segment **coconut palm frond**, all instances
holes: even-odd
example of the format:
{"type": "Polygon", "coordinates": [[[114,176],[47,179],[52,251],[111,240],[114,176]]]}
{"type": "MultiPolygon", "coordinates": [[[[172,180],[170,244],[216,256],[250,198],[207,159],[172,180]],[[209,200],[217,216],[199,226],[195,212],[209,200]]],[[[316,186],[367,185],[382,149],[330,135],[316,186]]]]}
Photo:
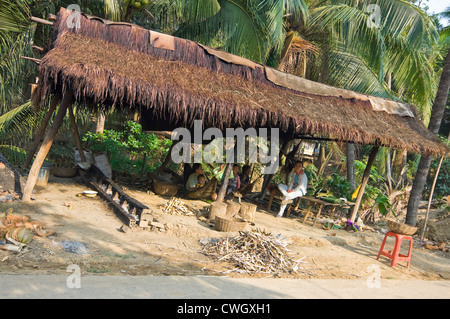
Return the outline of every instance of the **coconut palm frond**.
{"type": "Polygon", "coordinates": [[[22,132],[28,127],[32,127],[32,124],[26,119],[31,117],[34,113],[31,101],[30,100],[25,103],[15,108],[0,116],[0,136],[3,140],[5,136],[9,135],[16,130],[22,132]]]}
{"type": "Polygon", "coordinates": [[[0,0],[0,38],[3,32],[16,32],[18,33],[23,32],[27,29],[30,24],[30,12],[29,5],[31,1],[27,0],[0,0]]]}

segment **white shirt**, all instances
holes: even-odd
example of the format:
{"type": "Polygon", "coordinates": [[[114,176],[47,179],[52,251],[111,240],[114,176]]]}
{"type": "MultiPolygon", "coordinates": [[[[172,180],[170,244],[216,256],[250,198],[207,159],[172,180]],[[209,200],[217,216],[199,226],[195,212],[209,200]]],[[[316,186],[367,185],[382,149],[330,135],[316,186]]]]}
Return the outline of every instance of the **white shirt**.
{"type": "Polygon", "coordinates": [[[303,195],[305,195],[307,191],[307,187],[308,179],[305,173],[303,172],[299,175],[296,174],[294,170],[290,173],[290,181],[288,189],[289,189],[295,192],[301,190],[303,195]]]}

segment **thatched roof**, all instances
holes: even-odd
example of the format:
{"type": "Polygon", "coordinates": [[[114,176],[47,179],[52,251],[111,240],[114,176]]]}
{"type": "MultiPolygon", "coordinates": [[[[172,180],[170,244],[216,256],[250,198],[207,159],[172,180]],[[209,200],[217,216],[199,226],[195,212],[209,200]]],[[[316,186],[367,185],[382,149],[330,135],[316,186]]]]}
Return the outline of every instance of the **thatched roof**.
{"type": "Polygon", "coordinates": [[[211,49],[194,42],[154,32],[132,24],[115,23],[82,14],[80,29],[69,29],[66,22],[70,12],[62,8],[53,27],[54,36],[52,46],[42,59],[39,69],[39,84],[33,95],[34,104],[39,104],[42,99],[57,91],[73,90],[76,100],[91,105],[120,108],[125,111],[140,111],[155,124],[155,129],[192,128],[194,119],[202,119],[204,128],[217,126],[220,130],[229,127],[279,127],[285,137],[318,136],[364,144],[376,144],[426,154],[439,154],[449,151],[417,118],[415,107],[332,87],[288,75],[233,55],[211,49]]]}

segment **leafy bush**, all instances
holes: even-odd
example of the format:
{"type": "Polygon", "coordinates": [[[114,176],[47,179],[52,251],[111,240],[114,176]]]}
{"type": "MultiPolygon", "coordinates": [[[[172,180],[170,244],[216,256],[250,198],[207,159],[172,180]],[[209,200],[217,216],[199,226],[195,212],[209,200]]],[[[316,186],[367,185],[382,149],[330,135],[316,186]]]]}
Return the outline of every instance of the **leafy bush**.
{"type": "Polygon", "coordinates": [[[128,121],[125,130],[121,131],[111,130],[106,130],[102,133],[93,133],[89,132],[84,136],[83,140],[89,142],[89,148],[94,152],[107,152],[112,169],[121,172],[142,173],[155,170],[161,165],[161,160],[167,153],[172,141],[168,139],[160,139],[154,134],[150,134],[143,132],[140,124],[132,121],[128,121]]]}
{"type": "Polygon", "coordinates": [[[327,178],[326,183],[327,188],[335,197],[339,198],[343,198],[350,199],[351,197],[351,187],[350,183],[347,179],[346,177],[340,175],[340,174],[336,172],[334,173],[333,173],[327,178]]]}

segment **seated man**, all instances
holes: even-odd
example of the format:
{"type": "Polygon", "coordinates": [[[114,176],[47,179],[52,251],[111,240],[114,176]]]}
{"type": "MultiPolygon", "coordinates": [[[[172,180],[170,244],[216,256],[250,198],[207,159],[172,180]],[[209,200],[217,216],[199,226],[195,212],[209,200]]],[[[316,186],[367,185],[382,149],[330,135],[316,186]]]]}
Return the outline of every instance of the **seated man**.
{"type": "MultiPolygon", "coordinates": [[[[283,184],[279,184],[278,188],[283,195],[282,201],[291,200],[305,195],[307,190],[307,186],[308,180],[306,175],[303,171],[303,164],[301,161],[297,161],[290,175],[290,180],[289,187],[283,184]]],[[[282,217],[287,204],[281,203],[280,210],[277,217],[282,217]]]]}
{"type": "Polygon", "coordinates": [[[195,163],[193,166],[193,173],[189,177],[186,184],[186,188],[188,192],[188,197],[194,199],[205,199],[210,198],[215,201],[217,197],[216,191],[217,183],[217,179],[214,177],[203,185],[199,184],[199,176],[203,174],[203,169],[200,163],[195,163]]]}

